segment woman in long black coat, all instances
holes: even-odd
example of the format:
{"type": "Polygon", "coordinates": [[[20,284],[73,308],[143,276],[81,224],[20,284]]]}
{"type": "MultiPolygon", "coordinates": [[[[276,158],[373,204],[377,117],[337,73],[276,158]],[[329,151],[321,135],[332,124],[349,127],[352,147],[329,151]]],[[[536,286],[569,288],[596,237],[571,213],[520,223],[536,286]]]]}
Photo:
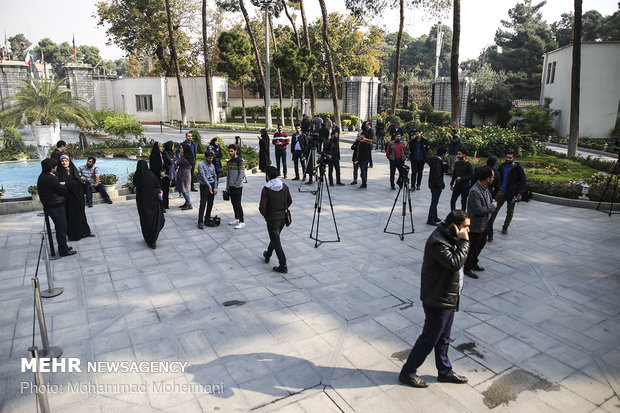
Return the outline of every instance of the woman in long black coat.
{"type": "Polygon", "coordinates": [[[166,173],[164,156],[162,150],[162,146],[159,142],[155,142],[151,151],[149,162],[149,168],[154,174],[158,179],[162,193],[162,199],[161,201],[164,214],[167,206],[168,205],[164,202],[168,200],[169,190],[169,178],[166,173]]]}
{"type": "Polygon", "coordinates": [[[66,198],[67,230],[67,236],[70,241],[78,241],[83,238],[88,237],[94,237],[88,224],[85,212],[85,203],[84,194],[81,177],[79,172],[67,155],[60,156],[60,164],[56,170],[56,174],[60,182],[64,184],[68,190],[66,198]]]}
{"type": "Polygon", "coordinates": [[[139,215],[141,228],[144,239],[149,246],[155,250],[156,244],[159,234],[165,223],[162,207],[160,201],[160,187],[158,178],[150,171],[146,161],[140,160],[138,162],[136,171],[133,177],[133,181],[136,193],[136,202],[139,215]]]}
{"type": "Polygon", "coordinates": [[[174,143],[171,141],[167,141],[163,146],[162,158],[163,160],[163,165],[162,169],[165,175],[160,179],[161,187],[163,195],[162,205],[164,209],[169,209],[169,193],[172,180],[176,178],[176,174],[174,160],[175,157],[174,152],[174,143]]]}
{"type": "Polygon", "coordinates": [[[271,166],[270,155],[270,139],[266,129],[262,129],[259,138],[259,171],[266,172],[267,167],[271,166]]]}

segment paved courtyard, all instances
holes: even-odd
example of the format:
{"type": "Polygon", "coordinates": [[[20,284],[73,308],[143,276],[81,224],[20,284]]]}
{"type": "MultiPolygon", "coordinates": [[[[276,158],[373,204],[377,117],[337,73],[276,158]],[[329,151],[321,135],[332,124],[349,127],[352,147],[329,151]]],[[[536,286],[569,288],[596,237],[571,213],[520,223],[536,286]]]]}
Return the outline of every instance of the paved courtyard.
{"type": "MultiPolygon", "coordinates": [[[[387,161],[377,152],[367,191],[351,186],[330,188],[341,242],[326,243],[317,248],[309,237],[315,196],[297,191],[296,181],[286,181],[293,191],[293,225],[282,233],[290,273],[279,275],[261,260],[268,236],[257,204],[264,177],[250,174],[243,196],[247,227],[237,231],[225,223],[232,219],[232,207],[217,195],[215,209],[224,225],[199,231],[196,226],[197,210],[180,211],[181,198],[174,198],[156,250],[149,249],[141,237],[135,201],[96,206],[86,212],[96,238],[70,243],[79,254],[52,262],[55,282],[65,289],[63,295],[43,301],[51,343],[64,349],[64,357],[79,357],[83,366],[92,361],[187,361],[184,372],[104,372],[44,373],[45,381],[63,391],[48,394],[52,412],[214,412],[245,411],[326,412],[620,412],[620,299],[620,253],[620,217],[589,210],[533,202],[518,204],[508,235],[498,234],[482,253],[480,280],[466,279],[460,311],[456,314],[450,352],[455,371],[469,377],[468,385],[438,384],[432,355],[418,372],[431,383],[429,389],[413,389],[398,384],[397,374],[420,331],[424,314],[418,297],[423,246],[433,228],[425,225],[430,196],[425,177],[421,191],[412,192],[415,233],[401,239],[383,232],[396,193],[389,189],[387,161]],[[126,391],[113,385],[134,386],[138,391],[126,391]]],[[[35,412],[35,394],[26,386],[33,381],[32,373],[21,373],[20,360],[32,343],[33,297],[30,279],[35,273],[43,221],[35,212],[0,217],[0,408],[1,412],[35,412]]],[[[320,237],[328,241],[336,236],[325,196],[321,216],[320,237]]],[[[351,182],[350,150],[342,143],[344,183],[351,182]]],[[[449,190],[442,193],[439,210],[441,217],[449,213],[449,190]]],[[[400,200],[389,229],[400,230],[400,200]]],[[[46,288],[44,267],[40,268],[41,285],[46,288]]],[[[496,220],[499,227],[504,217],[504,208],[496,220]]],[[[197,208],[197,193],[190,193],[197,208]]],[[[42,347],[38,332],[34,342],[42,347]]]]}

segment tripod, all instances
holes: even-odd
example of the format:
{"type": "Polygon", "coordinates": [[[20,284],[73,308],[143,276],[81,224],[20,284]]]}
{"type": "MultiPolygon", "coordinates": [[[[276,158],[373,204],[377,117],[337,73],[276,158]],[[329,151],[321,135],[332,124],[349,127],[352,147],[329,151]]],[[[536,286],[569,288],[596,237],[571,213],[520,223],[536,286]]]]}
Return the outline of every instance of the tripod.
{"type": "Polygon", "coordinates": [[[620,151],[618,154],[618,159],[612,172],[607,181],[605,189],[602,194],[601,199],[598,204],[596,208],[597,211],[607,212],[609,216],[619,213],[618,211],[613,211],[614,205],[614,201],[618,187],[619,180],[620,166],[620,151]],[[609,207],[609,211],[601,211],[601,205],[610,186],[613,179],[613,191],[609,207]]]}
{"type": "Polygon", "coordinates": [[[411,198],[410,192],[408,168],[406,166],[399,168],[400,177],[397,179],[400,181],[398,193],[397,194],[385,227],[383,232],[400,236],[401,241],[404,241],[404,235],[415,233],[414,229],[411,198]],[[401,192],[402,192],[402,224],[400,233],[387,231],[390,221],[401,192]],[[407,210],[407,203],[408,203],[411,222],[411,232],[405,232],[405,225],[407,210]]]}
{"type": "Polygon", "coordinates": [[[329,187],[325,183],[325,176],[326,162],[322,161],[319,161],[319,176],[317,182],[317,187],[315,200],[313,220],[310,234],[310,238],[315,240],[315,248],[318,248],[319,245],[325,242],[340,242],[340,239],[332,202],[329,187]],[[326,187],[330,207],[336,232],[337,239],[335,240],[324,241],[319,239],[319,231],[321,208],[323,197],[323,192],[326,187]],[[313,233],[315,226],[315,220],[316,222],[316,231],[313,237],[313,233]]]}
{"type": "Polygon", "coordinates": [[[314,176],[314,181],[318,181],[314,166],[313,168],[316,152],[316,147],[312,147],[310,151],[306,160],[306,167],[304,171],[303,178],[298,186],[298,192],[311,192],[316,195],[316,190],[314,189],[314,185],[309,189],[301,189],[306,184],[305,179],[306,173],[311,180],[314,176]]]}

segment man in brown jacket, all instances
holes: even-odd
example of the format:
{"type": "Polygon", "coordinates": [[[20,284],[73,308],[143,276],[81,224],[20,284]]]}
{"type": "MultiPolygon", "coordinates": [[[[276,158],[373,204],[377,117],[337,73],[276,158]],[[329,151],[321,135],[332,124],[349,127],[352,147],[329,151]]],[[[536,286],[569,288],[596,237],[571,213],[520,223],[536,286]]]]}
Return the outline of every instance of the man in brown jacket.
{"type": "Polygon", "coordinates": [[[285,253],[282,248],[280,237],[280,233],[286,224],[286,211],[292,203],[292,199],[288,188],[278,177],[278,172],[276,166],[269,166],[266,171],[266,183],[262,190],[259,206],[259,211],[266,221],[270,242],[266,251],[263,252],[263,256],[266,263],[268,263],[274,249],[279,261],[279,266],[274,266],[273,270],[277,272],[285,274],[288,272],[285,253]]]}

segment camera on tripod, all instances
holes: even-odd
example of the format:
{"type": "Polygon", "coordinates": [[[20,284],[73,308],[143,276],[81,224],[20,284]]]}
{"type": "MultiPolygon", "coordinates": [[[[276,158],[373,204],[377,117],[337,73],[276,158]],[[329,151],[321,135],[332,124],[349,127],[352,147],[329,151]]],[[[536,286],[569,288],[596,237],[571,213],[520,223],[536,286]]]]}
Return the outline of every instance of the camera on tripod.
{"type": "Polygon", "coordinates": [[[324,152],[320,152],[317,162],[318,162],[319,166],[323,167],[329,163],[332,159],[332,155],[323,151],[324,152]]]}

